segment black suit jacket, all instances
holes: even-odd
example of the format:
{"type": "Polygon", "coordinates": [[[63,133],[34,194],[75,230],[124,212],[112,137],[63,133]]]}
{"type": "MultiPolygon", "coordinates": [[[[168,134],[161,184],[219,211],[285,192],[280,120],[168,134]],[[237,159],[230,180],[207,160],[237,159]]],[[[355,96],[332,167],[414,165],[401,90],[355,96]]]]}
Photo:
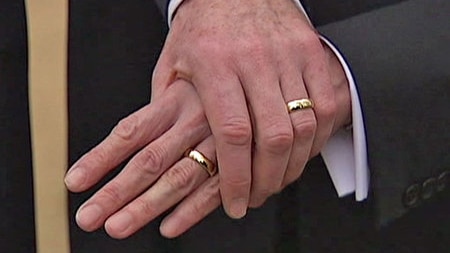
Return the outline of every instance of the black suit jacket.
{"type": "MultiPolygon", "coordinates": [[[[369,164],[372,175],[371,193],[368,202],[356,203],[352,196],[344,199],[338,199],[320,157],[310,162],[302,179],[268,202],[263,208],[251,211],[245,220],[237,221],[228,220],[221,209],[215,212],[184,236],[169,242],[156,236],[154,223],[120,246],[136,249],[135,244],[141,245],[143,250],[148,249],[173,252],[390,252],[433,251],[444,252],[448,244],[442,243],[450,234],[446,228],[450,220],[445,216],[448,211],[448,193],[438,192],[438,186],[446,184],[445,174],[450,165],[449,156],[445,154],[450,147],[449,132],[445,130],[449,122],[448,110],[449,106],[449,60],[444,56],[449,55],[449,24],[445,18],[450,6],[445,0],[377,1],[304,1],[315,23],[320,25],[319,30],[337,44],[348,60],[358,85],[367,129],[369,164]],[[374,229],[374,225],[387,224],[389,220],[390,225],[380,230],[374,229]],[[139,237],[149,234],[153,235],[151,240],[142,241],[139,237]],[[438,184],[436,179],[442,176],[438,184]],[[392,221],[402,216],[401,220],[392,221]]],[[[78,229],[73,228],[74,247],[84,252],[91,248],[112,249],[96,237],[80,234],[78,229]]],[[[155,1],[164,12],[167,1],[155,1]]],[[[76,118],[86,118],[85,111],[81,110],[76,118]]],[[[82,151],[86,150],[85,144],[75,143],[82,151]]],[[[84,129],[73,120],[74,129],[84,129]]],[[[91,53],[94,61],[98,61],[98,55],[91,53]]],[[[95,119],[91,119],[91,128],[96,126],[95,119]]],[[[102,106],[98,105],[100,111],[104,110],[102,106]]]]}
{"type": "MultiPolygon", "coordinates": [[[[368,202],[356,203],[352,197],[338,199],[320,156],[310,162],[301,180],[293,184],[279,195],[272,198],[260,209],[250,211],[245,219],[237,221],[228,219],[220,208],[185,235],[175,240],[167,240],[158,235],[158,220],[150,224],[134,236],[122,242],[108,238],[103,231],[84,233],[76,227],[73,218],[76,208],[94,191],[70,196],[72,252],[270,252],[446,252],[449,247],[448,190],[437,192],[445,183],[445,179],[437,180],[450,167],[449,154],[449,133],[446,128],[449,124],[449,63],[446,57],[449,53],[448,23],[445,18],[450,6],[445,0],[412,0],[393,5],[396,1],[334,1],[329,3],[310,0],[305,3],[315,23],[323,25],[318,29],[335,42],[347,58],[357,82],[362,102],[368,139],[369,161],[372,177],[372,191],[368,202]],[[379,231],[373,228],[375,223],[386,223],[389,219],[391,223],[379,231]]],[[[163,42],[166,24],[153,2],[148,0],[126,1],[86,0],[71,2],[70,19],[69,71],[70,121],[70,158],[72,162],[106,135],[119,119],[148,102],[150,76],[163,42]]],[[[34,252],[31,153],[28,122],[26,27],[23,2],[7,0],[0,4],[0,185],[1,195],[0,248],[2,252],[34,252]]],[[[164,8],[166,1],[155,1],[164,8]]]]}
{"type": "Polygon", "coordinates": [[[372,191],[379,223],[384,224],[403,215],[409,210],[428,201],[439,194],[448,183],[450,163],[450,132],[446,129],[450,122],[450,72],[448,66],[450,66],[450,25],[447,14],[450,9],[450,2],[441,0],[429,1],[404,1],[397,5],[324,26],[318,29],[334,41],[345,55],[351,67],[359,88],[364,116],[368,143],[369,165],[372,177],[372,191]]]}

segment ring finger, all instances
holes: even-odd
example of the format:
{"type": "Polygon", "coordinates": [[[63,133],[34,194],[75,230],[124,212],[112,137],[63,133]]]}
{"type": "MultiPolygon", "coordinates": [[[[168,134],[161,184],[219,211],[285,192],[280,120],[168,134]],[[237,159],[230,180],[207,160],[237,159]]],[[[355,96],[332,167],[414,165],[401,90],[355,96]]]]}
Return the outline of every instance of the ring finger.
{"type": "MultiPolygon", "coordinates": [[[[302,108],[304,109],[294,110],[289,112],[294,132],[294,140],[291,153],[289,160],[288,167],[284,176],[282,187],[283,187],[299,178],[308,159],[312,146],[315,134],[317,124],[314,112],[311,108],[302,108]]],[[[292,101],[296,101],[302,99],[309,99],[309,95],[304,83],[300,70],[293,64],[289,66],[285,66],[285,74],[281,78],[281,84],[283,95],[287,104],[292,101]]]]}
{"type": "MultiPolygon", "coordinates": [[[[165,211],[177,203],[204,182],[209,176],[206,169],[199,162],[185,156],[173,166],[165,172],[157,182],[145,192],[126,206],[106,220],[105,227],[108,234],[115,238],[124,238],[130,235],[139,229],[165,211]]],[[[216,159],[214,138],[209,136],[195,148],[205,157],[209,158],[214,165],[216,159]]]]}

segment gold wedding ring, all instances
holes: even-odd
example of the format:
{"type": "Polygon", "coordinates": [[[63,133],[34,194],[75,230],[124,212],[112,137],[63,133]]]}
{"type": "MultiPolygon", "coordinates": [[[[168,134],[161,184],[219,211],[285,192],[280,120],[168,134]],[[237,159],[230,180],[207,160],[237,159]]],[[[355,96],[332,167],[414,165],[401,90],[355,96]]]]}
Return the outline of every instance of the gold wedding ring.
{"type": "Polygon", "coordinates": [[[214,176],[217,172],[217,169],[213,162],[207,158],[200,152],[194,149],[189,149],[184,153],[185,157],[189,157],[190,158],[199,164],[200,164],[203,169],[208,173],[210,177],[214,176]]]}
{"type": "Polygon", "coordinates": [[[312,100],[308,99],[304,98],[306,99],[293,100],[287,103],[287,106],[289,113],[299,110],[313,108],[314,106],[312,100]]]}

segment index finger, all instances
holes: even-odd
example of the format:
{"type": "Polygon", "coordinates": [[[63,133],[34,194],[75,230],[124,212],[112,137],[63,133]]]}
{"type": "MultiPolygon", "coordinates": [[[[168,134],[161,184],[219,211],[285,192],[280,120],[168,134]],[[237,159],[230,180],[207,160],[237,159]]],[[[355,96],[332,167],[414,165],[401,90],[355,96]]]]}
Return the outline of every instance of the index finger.
{"type": "Polygon", "coordinates": [[[79,192],[87,189],[97,182],[104,176],[132,154],[154,139],[159,136],[172,126],[178,115],[178,106],[161,106],[167,103],[173,105],[177,105],[175,96],[165,96],[165,99],[156,100],[151,106],[148,105],[120,121],[103,141],[83,156],[73,165],[66,175],[65,182],[68,189],[74,192],[79,192]],[[170,103],[171,98],[174,102],[170,103]]]}

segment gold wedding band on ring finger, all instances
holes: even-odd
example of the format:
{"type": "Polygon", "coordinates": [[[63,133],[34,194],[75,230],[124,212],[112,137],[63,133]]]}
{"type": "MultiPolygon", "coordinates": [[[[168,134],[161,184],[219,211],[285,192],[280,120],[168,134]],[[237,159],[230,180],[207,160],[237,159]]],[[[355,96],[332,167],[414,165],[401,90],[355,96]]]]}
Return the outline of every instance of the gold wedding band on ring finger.
{"type": "Polygon", "coordinates": [[[305,98],[303,99],[293,100],[287,103],[287,108],[289,113],[291,113],[298,110],[314,108],[314,104],[312,100],[310,99],[305,98]]]}
{"type": "Polygon", "coordinates": [[[208,173],[210,177],[214,176],[217,172],[217,168],[214,163],[199,151],[191,148],[184,153],[184,156],[189,158],[196,162],[208,173]]]}

